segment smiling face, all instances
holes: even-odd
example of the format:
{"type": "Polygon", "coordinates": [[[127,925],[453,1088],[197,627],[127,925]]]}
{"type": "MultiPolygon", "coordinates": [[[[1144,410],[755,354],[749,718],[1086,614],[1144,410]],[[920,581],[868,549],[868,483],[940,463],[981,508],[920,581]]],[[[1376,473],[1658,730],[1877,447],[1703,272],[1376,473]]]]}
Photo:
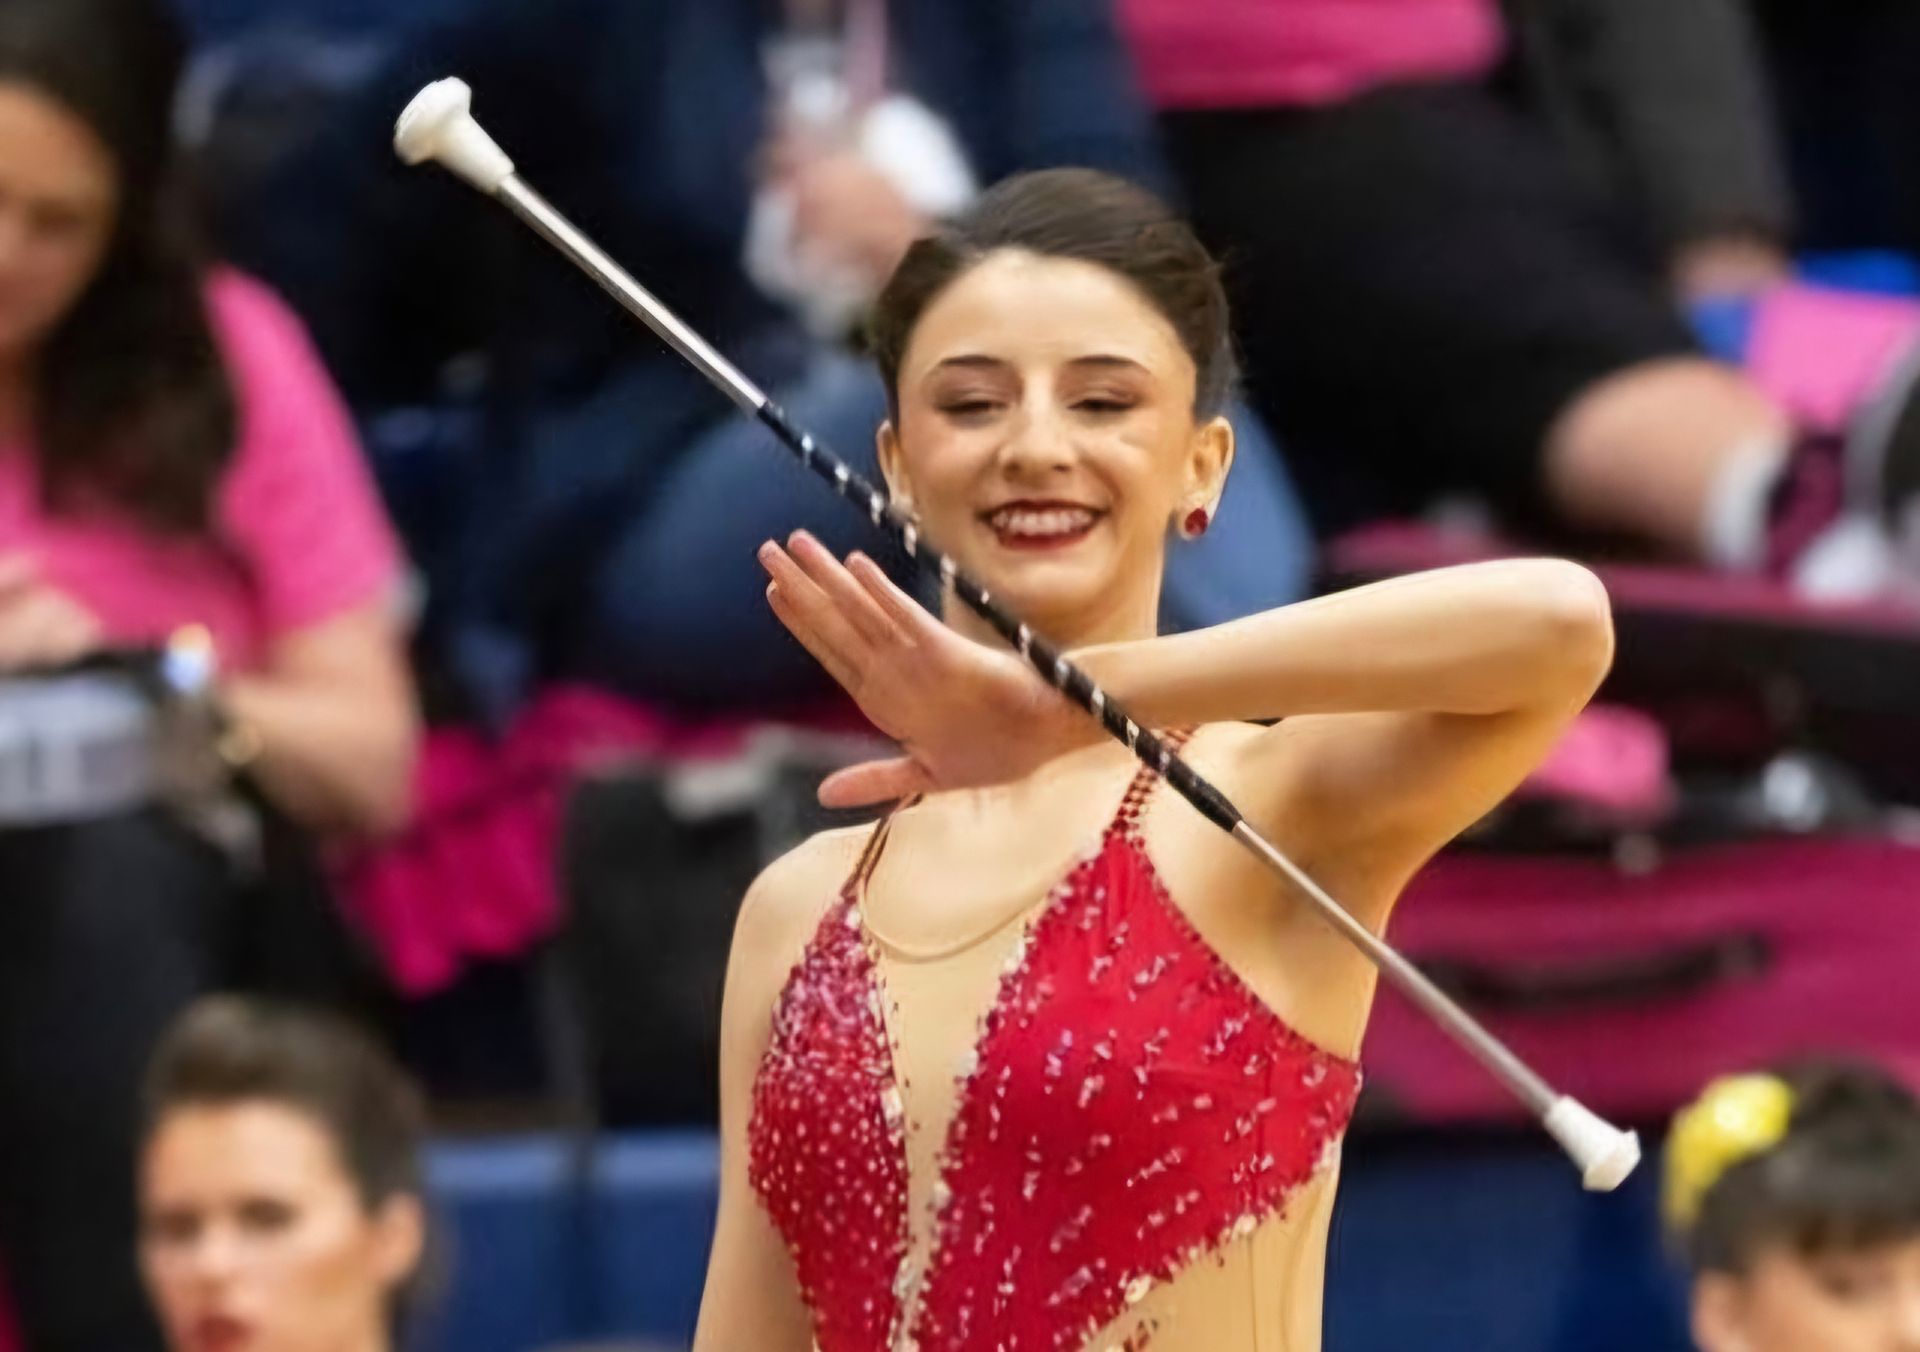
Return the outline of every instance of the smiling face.
{"type": "Polygon", "coordinates": [[[0,361],[20,359],[35,350],[58,326],[96,276],[112,239],[119,203],[118,173],[109,148],[76,116],[27,85],[0,80],[0,361]]]}
{"type": "Polygon", "coordinates": [[[181,1352],[373,1352],[387,1345],[387,1308],[393,1293],[415,1268],[422,1248],[422,1222],[418,1201],[400,1196],[369,1212],[327,1133],[314,1119],[292,1106],[263,1101],[176,1108],[163,1120],[146,1149],[142,1181],[142,1258],[146,1279],[171,1347],[181,1352]]]}
{"type": "Polygon", "coordinates": [[[897,424],[881,429],[881,460],[894,496],[915,511],[928,533],[1021,615],[1067,645],[1144,637],[1153,633],[1168,528],[1194,508],[1215,505],[1232,458],[1232,433],[1224,419],[1195,420],[1196,366],[1168,320],[1125,278],[1096,264],[1003,249],[966,271],[927,307],[902,354],[897,391],[897,424]]]}
{"type": "Polygon", "coordinates": [[[1707,1274],[1696,1282],[1693,1303],[1694,1336],[1705,1352],[1920,1352],[1920,1238],[1846,1253],[1802,1257],[1780,1245],[1763,1250],[1745,1276],[1707,1274]]]}

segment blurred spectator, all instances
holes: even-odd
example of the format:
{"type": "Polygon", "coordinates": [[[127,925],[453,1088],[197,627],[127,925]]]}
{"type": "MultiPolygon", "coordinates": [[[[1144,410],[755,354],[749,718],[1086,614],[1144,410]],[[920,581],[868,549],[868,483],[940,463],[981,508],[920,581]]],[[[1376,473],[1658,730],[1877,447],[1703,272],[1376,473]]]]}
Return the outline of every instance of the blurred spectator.
{"type": "Polygon", "coordinates": [[[168,1033],[152,1069],[140,1188],[142,1266],[170,1346],[178,1352],[386,1352],[396,1346],[405,1296],[421,1265],[427,1231],[420,1160],[421,1107],[414,1088],[376,1047],[348,1025],[294,1009],[221,997],[193,1006],[168,1033]]]}
{"type": "MultiPolygon", "coordinates": [[[[885,401],[878,381],[841,341],[896,256],[935,217],[960,207],[978,186],[1020,169],[1076,162],[1152,181],[1159,175],[1149,124],[1101,0],[791,0],[569,0],[546,6],[479,0],[462,17],[402,35],[403,56],[314,153],[289,157],[271,203],[295,225],[259,258],[309,315],[367,403],[436,398],[436,375],[452,353],[488,353],[487,445],[443,491],[469,526],[436,574],[435,628],[460,671],[494,703],[507,703],[541,673],[588,674],[631,692],[694,703],[782,700],[824,689],[817,672],[765,612],[754,547],[804,525],[839,551],[870,540],[870,526],[789,464],[767,437],[570,270],[462,189],[394,168],[386,143],[394,114],[425,79],[459,72],[475,86],[477,110],[529,177],[827,443],[869,468],[885,401]]],[[[1306,567],[1302,525],[1278,459],[1250,418],[1239,417],[1245,467],[1221,527],[1175,563],[1167,603],[1175,623],[1209,623],[1296,596],[1306,567]]]]}
{"type": "MultiPolygon", "coordinates": [[[[106,650],[149,647],[188,625],[205,631],[222,671],[208,691],[226,726],[222,754],[260,787],[272,872],[308,897],[310,834],[385,830],[404,814],[415,730],[395,613],[399,561],[336,398],[297,323],[263,287],[232,272],[209,272],[184,231],[167,121],[183,46],[159,0],[8,0],[0,9],[0,677],[45,673],[106,650]]],[[[209,846],[156,811],[72,825],[0,831],[0,1246],[31,1347],[140,1349],[152,1340],[132,1261],[131,1185],[138,1076],[162,1024],[226,975],[237,926],[258,924],[260,894],[231,874],[209,846]]]]}
{"type": "MultiPolygon", "coordinates": [[[[1494,0],[1402,0],[1362,6],[1326,0],[1259,6],[1224,0],[1122,0],[1150,92],[1161,109],[1203,233],[1232,256],[1254,393],[1289,445],[1324,530],[1467,491],[1487,498],[1523,526],[1622,535],[1725,568],[1811,577],[1860,531],[1842,518],[1841,449],[1800,435],[1781,407],[1735,370],[1705,358],[1680,318],[1678,302],[1757,293],[1785,279],[1788,206],[1750,36],[1734,0],[1565,0],[1503,7],[1494,0]]],[[[1920,469],[1898,458],[1876,502],[1887,507],[1911,491],[1920,469]]],[[[1878,586],[1886,551],[1867,549],[1855,587],[1878,586]]],[[[1862,461],[1876,453],[1865,433],[1851,449],[1862,461]]]]}
{"type": "Polygon", "coordinates": [[[1768,1075],[1736,1076],[1716,1082],[1677,1119],[1668,1146],[1664,1201],[1667,1222],[1692,1271],[1692,1326],[1702,1352],[1907,1352],[1920,1347],[1920,1106],[1906,1089],[1869,1066],[1820,1062],[1768,1075]]]}

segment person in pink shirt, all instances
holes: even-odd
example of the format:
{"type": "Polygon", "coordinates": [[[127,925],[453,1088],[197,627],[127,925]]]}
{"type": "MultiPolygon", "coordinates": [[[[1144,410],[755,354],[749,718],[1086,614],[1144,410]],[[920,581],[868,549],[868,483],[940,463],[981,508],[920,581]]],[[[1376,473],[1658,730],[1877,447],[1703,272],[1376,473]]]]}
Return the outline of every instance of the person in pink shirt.
{"type": "MultiPolygon", "coordinates": [[[[157,645],[185,626],[204,630],[218,659],[211,693],[269,841],[312,842],[395,830],[406,814],[417,728],[398,610],[401,560],[338,399],[294,317],[259,283],[205,265],[182,226],[179,175],[167,137],[183,42],[161,0],[7,0],[0,8],[0,700],[10,678],[44,676],[95,654],[157,645]]],[[[68,825],[0,826],[0,1261],[29,1347],[132,1352],[159,1346],[134,1273],[133,1167],[139,1073],[162,1026],[197,996],[232,979],[242,926],[259,923],[263,897],[204,842],[155,810],[68,825]]]]}

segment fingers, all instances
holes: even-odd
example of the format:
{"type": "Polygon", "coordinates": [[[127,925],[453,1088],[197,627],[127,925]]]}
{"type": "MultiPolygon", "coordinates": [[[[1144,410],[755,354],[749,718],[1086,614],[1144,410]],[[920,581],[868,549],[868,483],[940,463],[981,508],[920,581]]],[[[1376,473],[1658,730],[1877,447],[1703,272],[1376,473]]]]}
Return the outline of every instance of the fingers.
{"type": "Polygon", "coordinates": [[[835,613],[832,605],[804,573],[776,546],[767,544],[760,553],[761,562],[773,579],[765,594],[777,618],[839,685],[858,701],[864,682],[858,635],[835,613]]]}
{"type": "Polygon", "coordinates": [[[879,566],[864,554],[856,553],[849,558],[847,566],[849,573],[865,594],[908,639],[918,641],[944,626],[912,597],[894,583],[879,566]]]}
{"type": "Polygon", "coordinates": [[[782,182],[792,177],[802,161],[803,150],[793,133],[784,131],[777,133],[762,145],[756,157],[757,177],[763,182],[782,182]]]}
{"type": "Polygon", "coordinates": [[[856,765],[836,772],[825,779],[818,789],[818,799],[822,806],[834,809],[852,809],[892,802],[932,790],[932,782],[920,765],[910,758],[901,757],[856,765]]]}
{"type": "Polygon", "coordinates": [[[794,533],[789,542],[790,556],[837,607],[841,614],[866,641],[875,645],[898,643],[907,637],[895,623],[889,612],[851,572],[811,535],[803,531],[794,533]]]}

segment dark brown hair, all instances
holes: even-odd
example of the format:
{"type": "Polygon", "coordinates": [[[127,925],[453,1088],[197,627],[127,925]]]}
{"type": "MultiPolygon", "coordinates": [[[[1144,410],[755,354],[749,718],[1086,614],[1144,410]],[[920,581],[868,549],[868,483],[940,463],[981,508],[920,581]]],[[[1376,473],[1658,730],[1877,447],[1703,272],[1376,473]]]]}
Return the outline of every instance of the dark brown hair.
{"type": "Polygon", "coordinates": [[[1787,1134],[1775,1147],[1729,1168],[1704,1194],[1696,1222],[1680,1241],[1694,1271],[1745,1274],[1762,1251],[1783,1245],[1803,1257],[1920,1238],[1920,1106],[1905,1088],[1879,1069],[1863,1064],[1825,1060],[1804,1063],[1774,1072],[1792,1091],[1793,1105],[1787,1134]]]}
{"type": "Polygon", "coordinates": [[[85,124],[111,152],[119,175],[120,205],[116,229],[98,274],[50,336],[40,356],[35,428],[47,505],[57,511],[110,502],[150,529],[170,533],[206,533],[218,478],[231,453],[237,420],[234,397],[203,306],[201,259],[188,227],[182,183],[170,135],[173,102],[186,49],[183,35],[164,0],[7,0],[0,4],[0,82],[28,86],[85,124]]]}
{"type": "Polygon", "coordinates": [[[147,1085],[146,1132],[149,1138],[173,1111],[194,1107],[224,1107],[259,1101],[295,1109],[321,1127],[334,1146],[365,1207],[370,1211],[397,1196],[422,1194],[420,1150],[424,1113],[417,1090],[382,1050],[354,1026],[329,1014],[257,1000],[220,995],[195,1003],[170,1029],[154,1058],[147,1085]]]}
{"type": "Polygon", "coordinates": [[[1010,249],[1096,264],[1125,279],[1170,322],[1197,369],[1195,412],[1210,417],[1225,406],[1236,377],[1227,302],[1217,264],[1183,219],[1147,190],[1108,174],[1086,169],[1050,169],[1017,175],[1001,182],[935,235],[914,242],[877,301],[869,328],[870,343],[896,413],[900,366],[914,330],[928,307],[953,283],[993,252],[1010,249]]]}

